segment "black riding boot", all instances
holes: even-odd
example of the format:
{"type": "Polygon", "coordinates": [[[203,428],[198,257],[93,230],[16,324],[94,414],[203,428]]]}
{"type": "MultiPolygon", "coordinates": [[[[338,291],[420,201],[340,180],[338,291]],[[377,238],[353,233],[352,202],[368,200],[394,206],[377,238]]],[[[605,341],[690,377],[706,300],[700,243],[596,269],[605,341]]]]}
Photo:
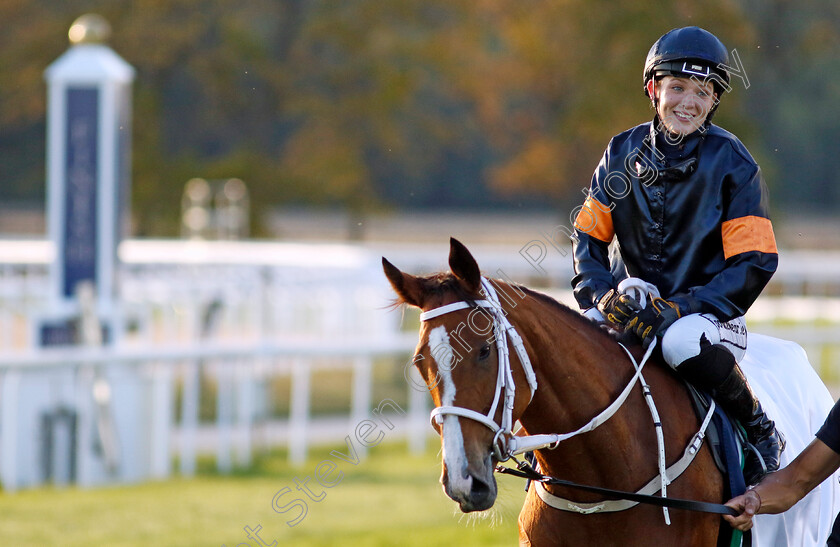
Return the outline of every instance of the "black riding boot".
{"type": "Polygon", "coordinates": [[[731,416],[740,422],[746,432],[748,440],[757,450],[758,456],[752,451],[747,453],[744,471],[746,485],[757,484],[765,474],[778,470],[780,465],[780,456],[785,447],[785,441],[782,435],[776,430],[774,422],[768,418],[760,403],[755,397],[737,363],[725,380],[711,394],[731,416]]]}
{"type": "Polygon", "coordinates": [[[710,345],[703,348],[698,356],[688,359],[677,368],[690,382],[710,392],[715,401],[733,418],[740,422],[746,432],[748,442],[754,446],[759,455],[750,449],[747,454],[744,470],[746,485],[756,484],[767,473],[775,471],[779,468],[781,452],[785,449],[785,438],[776,430],[774,422],[767,417],[731,352],[721,345],[710,345]]]}

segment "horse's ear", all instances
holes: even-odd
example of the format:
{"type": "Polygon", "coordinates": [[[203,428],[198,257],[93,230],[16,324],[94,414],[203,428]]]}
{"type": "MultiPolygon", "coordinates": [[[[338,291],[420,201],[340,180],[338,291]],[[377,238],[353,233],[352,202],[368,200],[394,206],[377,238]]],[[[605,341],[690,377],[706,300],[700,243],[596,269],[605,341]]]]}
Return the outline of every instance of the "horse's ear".
{"type": "Polygon", "coordinates": [[[382,262],[384,272],[394,290],[403,302],[416,307],[422,307],[424,294],[421,283],[417,277],[404,273],[383,257],[382,262]]]}
{"type": "Polygon", "coordinates": [[[480,270],[477,263],[474,258],[465,246],[454,238],[450,238],[450,245],[449,264],[452,272],[465,286],[468,292],[474,293],[477,292],[481,284],[481,277],[480,270]]]}

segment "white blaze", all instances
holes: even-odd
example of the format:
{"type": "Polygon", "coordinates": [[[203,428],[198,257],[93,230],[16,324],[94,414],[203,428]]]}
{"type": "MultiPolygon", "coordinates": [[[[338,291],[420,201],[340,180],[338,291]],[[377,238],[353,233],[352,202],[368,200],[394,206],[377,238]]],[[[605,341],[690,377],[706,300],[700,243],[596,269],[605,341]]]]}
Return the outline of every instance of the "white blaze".
{"type": "MultiPolygon", "coordinates": [[[[442,423],[443,455],[447,469],[450,491],[468,494],[471,490],[472,484],[472,478],[462,476],[467,465],[462,434],[458,417],[450,414],[444,414],[442,423]]],[[[444,326],[440,326],[433,329],[429,335],[429,342],[431,354],[437,365],[438,373],[442,389],[441,398],[441,406],[453,406],[457,389],[452,378],[452,370],[455,365],[454,360],[455,353],[451,346],[449,336],[444,326]]]]}

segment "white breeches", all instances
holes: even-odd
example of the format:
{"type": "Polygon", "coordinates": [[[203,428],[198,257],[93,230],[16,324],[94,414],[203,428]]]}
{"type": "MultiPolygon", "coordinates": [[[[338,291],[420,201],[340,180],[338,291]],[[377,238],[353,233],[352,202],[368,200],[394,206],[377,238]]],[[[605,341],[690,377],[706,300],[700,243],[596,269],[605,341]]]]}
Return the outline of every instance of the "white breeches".
{"type": "Polygon", "coordinates": [[[664,359],[673,369],[686,360],[699,354],[701,349],[701,341],[704,337],[710,345],[721,344],[732,352],[738,362],[743,358],[747,345],[747,330],[743,317],[739,317],[726,322],[722,322],[712,314],[691,314],[677,320],[667,330],[662,339],[662,351],[664,359]]]}

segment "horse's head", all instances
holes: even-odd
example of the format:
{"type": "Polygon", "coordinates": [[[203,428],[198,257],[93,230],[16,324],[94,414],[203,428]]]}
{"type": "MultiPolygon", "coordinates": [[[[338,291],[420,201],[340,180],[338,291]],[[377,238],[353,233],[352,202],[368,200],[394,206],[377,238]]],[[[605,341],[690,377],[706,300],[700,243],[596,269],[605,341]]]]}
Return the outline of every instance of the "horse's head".
{"type": "Polygon", "coordinates": [[[436,408],[433,412],[433,425],[441,436],[443,452],[442,484],[447,495],[459,504],[462,511],[467,512],[488,509],[494,504],[497,493],[494,471],[495,462],[494,449],[503,444],[511,426],[528,404],[530,392],[523,368],[517,360],[512,367],[499,358],[495,311],[487,307],[486,281],[483,289],[479,267],[469,251],[457,240],[452,239],[449,260],[451,273],[420,277],[404,273],[383,258],[383,267],[387,277],[402,302],[423,309],[420,338],[413,361],[432,395],[436,408]],[[503,411],[506,397],[513,410],[506,417],[503,411]],[[521,388],[514,392],[513,383],[521,388]]]}

